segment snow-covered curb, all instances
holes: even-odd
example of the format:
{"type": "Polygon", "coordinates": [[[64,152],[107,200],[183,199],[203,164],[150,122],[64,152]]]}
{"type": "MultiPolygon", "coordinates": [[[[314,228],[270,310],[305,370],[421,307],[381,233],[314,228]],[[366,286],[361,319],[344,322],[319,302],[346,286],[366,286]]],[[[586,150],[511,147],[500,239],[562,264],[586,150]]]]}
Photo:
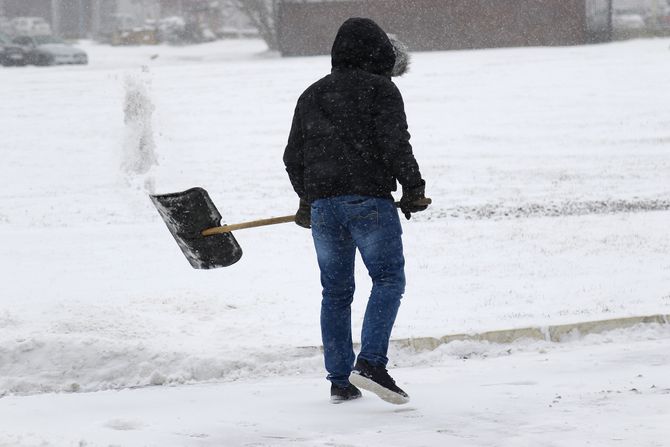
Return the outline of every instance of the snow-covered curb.
{"type": "Polygon", "coordinates": [[[433,350],[441,345],[456,341],[480,341],[499,344],[509,344],[523,339],[538,340],[550,342],[560,342],[571,341],[590,334],[597,334],[612,330],[629,328],[641,324],[670,324],[670,315],[657,314],[657,315],[630,317],[556,325],[531,327],[492,331],[480,333],[447,335],[440,338],[428,337],[401,339],[392,341],[393,346],[397,348],[410,348],[418,351],[433,350]]]}

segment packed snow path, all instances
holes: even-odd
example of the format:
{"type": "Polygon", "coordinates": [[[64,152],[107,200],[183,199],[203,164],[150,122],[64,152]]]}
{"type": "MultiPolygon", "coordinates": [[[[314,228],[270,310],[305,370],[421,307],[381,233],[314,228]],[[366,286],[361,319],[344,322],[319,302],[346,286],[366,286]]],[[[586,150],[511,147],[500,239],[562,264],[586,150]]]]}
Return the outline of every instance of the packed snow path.
{"type": "Polygon", "coordinates": [[[320,376],[312,374],[214,384],[89,393],[0,398],[0,447],[99,446],[203,446],[282,446],[417,447],[421,446],[496,447],[532,446],[537,447],[664,447],[668,443],[670,412],[670,351],[670,327],[644,326],[633,329],[612,332],[562,344],[540,343],[518,343],[508,346],[458,342],[418,357],[425,365],[393,370],[394,377],[412,396],[409,405],[393,406],[368,393],[358,401],[334,405],[328,402],[328,386],[320,376]]]}

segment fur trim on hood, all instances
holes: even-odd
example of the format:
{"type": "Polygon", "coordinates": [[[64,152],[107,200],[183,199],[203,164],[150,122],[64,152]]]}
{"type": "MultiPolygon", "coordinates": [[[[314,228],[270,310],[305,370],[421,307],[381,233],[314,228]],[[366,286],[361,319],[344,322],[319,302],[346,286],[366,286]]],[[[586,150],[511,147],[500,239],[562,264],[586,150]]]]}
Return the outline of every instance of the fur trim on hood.
{"type": "Polygon", "coordinates": [[[406,74],[409,70],[411,62],[411,56],[406,45],[402,41],[398,40],[396,36],[392,34],[388,34],[388,37],[392,45],[395,56],[395,62],[391,74],[392,77],[398,77],[406,74]]]}

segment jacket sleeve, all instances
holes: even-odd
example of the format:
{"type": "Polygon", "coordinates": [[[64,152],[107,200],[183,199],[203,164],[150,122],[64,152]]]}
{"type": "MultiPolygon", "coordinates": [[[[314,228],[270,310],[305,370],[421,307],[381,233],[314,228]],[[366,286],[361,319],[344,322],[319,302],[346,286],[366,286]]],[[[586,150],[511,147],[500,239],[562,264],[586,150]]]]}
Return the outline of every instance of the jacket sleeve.
{"type": "Polygon", "coordinates": [[[293,188],[300,198],[305,198],[304,175],[304,138],[300,113],[300,102],[297,103],[295,110],[287,145],[284,152],[283,160],[293,188]]]}
{"type": "Polygon", "coordinates": [[[378,110],[375,117],[375,124],[377,143],[381,150],[381,154],[386,166],[390,168],[392,174],[405,190],[425,185],[420,172],[418,164],[413,154],[412,147],[409,141],[410,137],[404,109],[404,103],[400,92],[390,80],[379,89],[377,100],[378,110]]]}

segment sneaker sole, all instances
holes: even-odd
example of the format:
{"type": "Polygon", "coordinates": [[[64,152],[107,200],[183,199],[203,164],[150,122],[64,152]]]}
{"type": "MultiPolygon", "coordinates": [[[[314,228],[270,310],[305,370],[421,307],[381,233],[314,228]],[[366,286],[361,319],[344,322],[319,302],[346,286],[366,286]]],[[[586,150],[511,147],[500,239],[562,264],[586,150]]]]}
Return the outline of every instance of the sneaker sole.
{"type": "Polygon", "coordinates": [[[350,383],[351,383],[357,387],[364,389],[373,393],[383,400],[392,404],[399,405],[405,404],[410,401],[409,397],[406,397],[394,392],[363,376],[356,372],[352,372],[349,378],[350,383]]]}

